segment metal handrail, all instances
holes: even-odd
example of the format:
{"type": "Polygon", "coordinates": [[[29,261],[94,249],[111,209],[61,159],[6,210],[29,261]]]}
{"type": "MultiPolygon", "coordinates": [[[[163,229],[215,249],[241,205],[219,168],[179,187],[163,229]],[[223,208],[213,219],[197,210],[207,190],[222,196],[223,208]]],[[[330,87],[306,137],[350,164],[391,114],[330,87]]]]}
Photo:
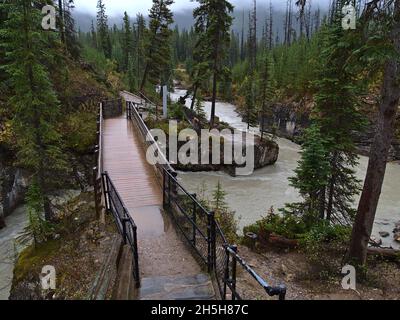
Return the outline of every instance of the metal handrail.
{"type": "Polygon", "coordinates": [[[139,255],[138,254],[137,227],[134,221],[124,203],[120,195],[113,182],[109,176],[107,172],[102,174],[105,197],[106,201],[106,205],[107,211],[112,213],[114,217],[117,227],[122,237],[125,244],[129,244],[133,257],[133,274],[135,282],[136,288],[140,287],[139,255]],[[113,194],[115,194],[117,203],[116,203],[114,198],[111,195],[110,197],[111,189],[113,194]],[[122,212],[118,212],[117,207],[122,207],[122,212]]]}
{"type": "Polygon", "coordinates": [[[175,172],[163,151],[161,149],[159,145],[153,136],[142,118],[133,103],[129,101],[127,101],[128,108],[128,112],[133,112],[133,116],[134,116],[137,123],[142,132],[142,134],[147,142],[151,143],[155,145],[157,149],[157,151],[162,158],[164,164],[158,164],[171,172],[175,172]],[[147,140],[150,139],[150,141],[147,140]]]}
{"type": "Polygon", "coordinates": [[[97,133],[95,151],[95,165],[96,165],[93,169],[93,180],[95,203],[96,215],[99,220],[102,214],[103,204],[103,200],[102,193],[103,195],[101,180],[101,176],[103,169],[103,121],[104,123],[103,114],[103,104],[99,102],[99,108],[97,118],[97,133]]]}
{"type": "Polygon", "coordinates": [[[173,181],[190,199],[192,201],[202,210],[204,214],[208,215],[212,214],[206,209],[205,209],[203,205],[199,202],[197,198],[196,198],[183,187],[175,177],[171,173],[171,172],[175,172],[175,170],[172,171],[167,169],[168,170],[165,170],[166,173],[173,181]]]}
{"type": "Polygon", "coordinates": [[[99,148],[98,167],[98,177],[100,177],[103,170],[104,163],[103,162],[103,129],[104,131],[103,125],[104,121],[103,116],[103,103],[100,103],[99,118],[100,123],[99,128],[99,140],[98,144],[99,148]]]}
{"type": "MultiPolygon", "coordinates": [[[[269,296],[279,296],[280,301],[281,300],[285,300],[286,292],[287,290],[285,286],[281,285],[277,287],[270,286],[263,278],[256,273],[232,247],[233,246],[227,246],[226,249],[229,255],[230,255],[234,258],[237,263],[238,261],[240,265],[261,285],[269,296]]],[[[240,294],[239,296],[234,288],[232,293],[236,295],[237,298],[241,299],[240,294]]]]}

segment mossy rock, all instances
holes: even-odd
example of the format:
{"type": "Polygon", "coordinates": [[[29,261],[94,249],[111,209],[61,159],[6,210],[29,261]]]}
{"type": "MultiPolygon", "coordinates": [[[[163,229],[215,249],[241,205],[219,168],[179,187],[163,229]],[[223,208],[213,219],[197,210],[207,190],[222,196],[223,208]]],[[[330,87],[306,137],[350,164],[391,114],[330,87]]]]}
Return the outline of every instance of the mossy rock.
{"type": "Polygon", "coordinates": [[[26,278],[28,274],[36,272],[38,276],[42,268],[51,257],[56,254],[61,246],[61,242],[58,240],[52,240],[35,246],[31,246],[27,248],[21,253],[15,266],[14,271],[13,285],[14,285],[26,278]]]}

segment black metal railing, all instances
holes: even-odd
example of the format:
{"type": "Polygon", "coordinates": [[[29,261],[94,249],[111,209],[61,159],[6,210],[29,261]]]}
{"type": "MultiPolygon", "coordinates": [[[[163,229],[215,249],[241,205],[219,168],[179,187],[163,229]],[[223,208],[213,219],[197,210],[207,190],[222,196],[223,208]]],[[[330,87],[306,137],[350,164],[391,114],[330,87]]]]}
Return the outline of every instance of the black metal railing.
{"type": "Polygon", "coordinates": [[[210,256],[211,232],[210,227],[211,215],[199,202],[196,197],[196,195],[188,193],[179,183],[176,178],[176,172],[174,171],[163,169],[163,203],[164,207],[171,215],[174,221],[188,242],[204,263],[208,266],[208,270],[212,271],[212,257],[210,256]]]}
{"type": "Polygon", "coordinates": [[[141,114],[139,113],[139,109],[144,105],[130,101],[127,101],[126,103],[127,119],[132,121],[132,122],[136,127],[143,140],[144,144],[148,147],[156,148],[159,158],[162,159],[162,163],[157,163],[155,166],[156,170],[156,174],[159,181],[162,181],[165,170],[172,172],[174,171],[164,152],[158,142],[154,138],[144,121],[141,114]]]}
{"type": "Polygon", "coordinates": [[[104,208],[104,204],[102,195],[103,193],[101,179],[101,175],[103,171],[103,121],[104,123],[103,114],[103,103],[100,103],[99,106],[97,117],[96,143],[94,153],[95,151],[95,166],[93,169],[93,183],[94,189],[95,205],[96,215],[99,220],[104,208]]]}
{"type": "Polygon", "coordinates": [[[219,291],[220,296],[222,300],[239,300],[246,298],[243,291],[238,283],[238,274],[237,269],[241,267],[245,275],[249,277],[265,290],[266,294],[270,296],[279,296],[279,300],[285,300],[286,290],[285,286],[271,286],[250,267],[237,253],[237,247],[229,244],[220,226],[216,220],[214,213],[206,209],[197,198],[195,194],[191,194],[181,185],[177,179],[177,174],[168,161],[162,150],[151,134],[141,115],[138,111],[141,105],[133,102],[127,102],[127,115],[128,119],[132,120],[139,130],[143,139],[147,145],[157,149],[159,156],[164,159],[165,164],[161,164],[155,165],[162,179],[163,199],[163,207],[171,216],[176,225],[184,237],[207,268],[209,273],[214,275],[219,291]]]}
{"type": "Polygon", "coordinates": [[[240,285],[241,281],[237,281],[237,268],[239,267],[246,271],[242,274],[246,277],[251,279],[246,279],[246,282],[250,282],[252,280],[259,284],[270,297],[278,296],[280,300],[285,300],[286,292],[286,288],[284,285],[272,286],[269,284],[261,277],[245,262],[243,258],[239,256],[237,246],[231,246],[227,245],[225,248],[226,256],[225,278],[224,287],[224,292],[225,296],[229,294],[232,300],[242,300],[243,294],[247,289],[242,289],[240,285]],[[227,292],[229,289],[230,293],[227,292]]]}
{"type": "Polygon", "coordinates": [[[139,259],[138,256],[137,227],[130,214],[123,202],[117,190],[109,176],[107,172],[102,174],[103,189],[105,194],[105,201],[107,212],[110,212],[113,216],[118,229],[124,240],[124,244],[129,245],[132,252],[133,274],[135,282],[136,287],[140,287],[139,259]]]}

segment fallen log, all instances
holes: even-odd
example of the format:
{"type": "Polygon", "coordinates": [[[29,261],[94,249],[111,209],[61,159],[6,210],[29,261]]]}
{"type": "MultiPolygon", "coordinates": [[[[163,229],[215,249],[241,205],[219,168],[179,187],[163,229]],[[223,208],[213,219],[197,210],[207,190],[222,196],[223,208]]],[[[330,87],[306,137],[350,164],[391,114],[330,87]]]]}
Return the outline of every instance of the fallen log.
{"type": "Polygon", "coordinates": [[[369,256],[370,255],[384,257],[384,258],[398,260],[400,259],[400,250],[391,249],[387,248],[376,248],[370,247],[367,252],[369,256]]]}
{"type": "Polygon", "coordinates": [[[299,246],[299,242],[297,240],[293,240],[285,238],[285,237],[274,234],[271,234],[269,237],[268,242],[273,245],[277,247],[280,247],[292,249],[296,248],[299,246]]]}

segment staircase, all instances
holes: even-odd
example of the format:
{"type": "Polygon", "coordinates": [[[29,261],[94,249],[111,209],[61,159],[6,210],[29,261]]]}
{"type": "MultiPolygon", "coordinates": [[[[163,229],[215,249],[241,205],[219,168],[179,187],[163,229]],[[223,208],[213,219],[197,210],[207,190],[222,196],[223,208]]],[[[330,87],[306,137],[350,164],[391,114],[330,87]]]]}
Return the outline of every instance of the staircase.
{"type": "Polygon", "coordinates": [[[215,300],[215,294],[209,275],[203,274],[192,276],[176,277],[165,277],[144,278],[142,281],[142,287],[138,290],[138,294],[137,298],[140,300],[215,300]]]}

